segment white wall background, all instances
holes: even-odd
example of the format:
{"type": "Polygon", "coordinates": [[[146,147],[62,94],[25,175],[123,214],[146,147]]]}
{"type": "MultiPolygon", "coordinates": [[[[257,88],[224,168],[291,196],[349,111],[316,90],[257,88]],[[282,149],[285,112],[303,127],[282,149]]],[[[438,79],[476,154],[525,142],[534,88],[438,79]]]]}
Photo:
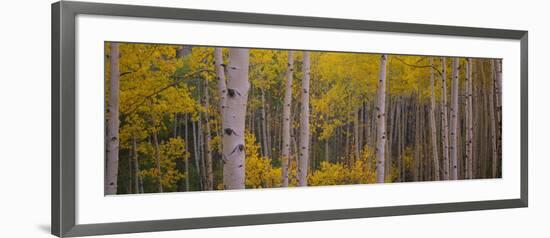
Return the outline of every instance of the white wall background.
{"type": "MultiPolygon", "coordinates": [[[[133,0],[142,4],[163,4],[192,8],[360,19],[515,29],[529,30],[530,122],[530,170],[530,208],[362,219],[224,228],[168,232],[119,235],[115,237],[295,237],[300,234],[317,237],[367,236],[448,237],[547,237],[549,233],[547,226],[550,209],[550,182],[545,174],[550,162],[546,157],[544,136],[550,129],[544,120],[548,119],[546,89],[550,84],[547,74],[550,34],[547,22],[550,18],[547,14],[548,6],[542,1],[477,1],[463,0],[445,4],[441,1],[423,0],[412,1],[402,0],[391,0],[374,2],[343,0],[336,1],[292,0],[263,1],[241,0],[225,1],[203,0],[199,1],[133,0]]],[[[1,16],[0,61],[0,147],[0,237],[49,237],[50,215],[50,0],[20,0],[3,3],[1,16]]]]}

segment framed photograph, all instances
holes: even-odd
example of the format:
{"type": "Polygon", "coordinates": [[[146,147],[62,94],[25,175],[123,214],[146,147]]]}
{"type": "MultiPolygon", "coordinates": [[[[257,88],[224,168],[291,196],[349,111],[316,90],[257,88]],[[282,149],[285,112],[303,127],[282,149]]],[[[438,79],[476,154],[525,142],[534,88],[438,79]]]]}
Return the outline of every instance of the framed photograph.
{"type": "Polygon", "coordinates": [[[52,234],[62,237],[358,218],[524,207],[528,204],[527,169],[528,165],[527,140],[528,31],[248,13],[63,1],[52,4],[52,234]]]}

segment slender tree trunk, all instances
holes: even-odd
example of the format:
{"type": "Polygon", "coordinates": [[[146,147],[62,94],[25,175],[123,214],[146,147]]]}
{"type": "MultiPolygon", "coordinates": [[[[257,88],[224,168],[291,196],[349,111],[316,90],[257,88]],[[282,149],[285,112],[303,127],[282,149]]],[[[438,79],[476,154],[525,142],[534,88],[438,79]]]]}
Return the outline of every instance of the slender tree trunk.
{"type": "Polygon", "coordinates": [[[282,145],[283,143],[281,159],[282,157],[282,186],[287,188],[289,181],[289,177],[288,177],[290,161],[290,150],[291,120],[292,91],[293,71],[294,63],[293,56],[293,52],[288,50],[288,59],[286,77],[285,90],[283,110],[283,128],[282,145]]]}
{"type": "MultiPolygon", "coordinates": [[[[224,133],[223,131],[224,129],[223,124],[225,112],[227,98],[227,94],[226,71],[226,66],[224,63],[223,58],[222,49],[217,46],[214,50],[214,63],[216,71],[216,77],[219,97],[220,115],[221,128],[222,132],[222,138],[224,133]]],[[[223,152],[224,151],[223,147],[223,143],[220,143],[220,151],[222,151],[222,163],[225,163],[225,158],[223,152]]],[[[252,123],[255,120],[250,119],[252,123]]],[[[250,128],[254,128],[253,126],[250,128]]]]}
{"type": "MultiPolygon", "coordinates": [[[[402,117],[401,120],[401,129],[400,127],[402,141],[401,139],[401,156],[402,154],[401,160],[405,154],[405,147],[407,144],[407,114],[407,108],[408,102],[407,104],[406,98],[403,98],[403,104],[401,108],[402,117]]],[[[405,162],[401,162],[401,181],[406,181],[407,179],[406,167],[404,163],[405,162]]]]}
{"type": "Polygon", "coordinates": [[[491,66],[492,72],[490,81],[492,85],[489,88],[489,110],[491,134],[492,150],[492,178],[496,178],[498,173],[497,169],[498,155],[497,149],[496,130],[496,125],[494,105],[494,100],[495,94],[494,96],[495,82],[498,80],[494,80],[497,76],[495,71],[494,60],[491,61],[491,66]]]}
{"type": "Polygon", "coordinates": [[[373,147],[372,142],[371,133],[372,121],[372,117],[368,114],[370,106],[370,102],[367,101],[365,104],[366,117],[365,120],[366,123],[365,128],[366,144],[371,148],[373,147]]]}
{"type": "MultiPolygon", "coordinates": [[[[421,101],[419,102],[420,106],[420,136],[419,134],[420,141],[420,145],[421,151],[419,165],[419,176],[418,180],[423,182],[424,178],[424,174],[425,160],[427,154],[426,151],[426,147],[425,138],[426,138],[425,134],[426,130],[424,129],[425,127],[425,105],[421,101]]],[[[420,95],[419,98],[420,100],[420,95]]]]}
{"type": "Polygon", "coordinates": [[[401,162],[402,156],[400,147],[401,141],[402,140],[400,132],[401,130],[400,125],[401,127],[401,116],[402,118],[401,109],[401,104],[402,102],[401,97],[397,97],[396,108],[396,114],[395,123],[396,129],[395,127],[396,144],[397,150],[396,148],[397,154],[397,166],[397,181],[401,182],[402,181],[401,168],[402,164],[401,162]]]}
{"type": "Polygon", "coordinates": [[[260,87],[262,108],[261,112],[262,132],[261,130],[262,136],[262,146],[263,156],[268,157],[269,157],[269,147],[267,131],[268,130],[266,120],[266,112],[265,95],[264,90],[260,87]]]}
{"type": "Polygon", "coordinates": [[[434,71],[433,58],[430,58],[430,66],[431,64],[430,73],[430,91],[431,89],[430,96],[430,118],[431,138],[432,146],[433,160],[434,174],[434,178],[436,181],[441,179],[440,178],[439,157],[438,152],[437,129],[436,131],[435,107],[436,103],[435,104],[434,81],[434,71]]]}
{"type": "Polygon", "coordinates": [[[229,60],[228,73],[229,79],[227,83],[227,87],[226,110],[223,110],[222,123],[222,128],[224,128],[224,135],[222,140],[223,146],[223,157],[225,162],[223,168],[223,183],[226,189],[245,189],[245,134],[246,112],[248,96],[248,92],[250,88],[250,84],[248,79],[249,63],[249,49],[231,48],[229,51],[229,60]]]}
{"type": "Polygon", "coordinates": [[[471,118],[472,132],[471,138],[472,138],[471,144],[472,152],[472,178],[477,178],[479,173],[479,146],[477,142],[479,141],[480,130],[473,131],[473,128],[478,128],[479,124],[480,113],[479,112],[480,104],[479,102],[481,98],[479,94],[478,87],[480,81],[479,78],[479,72],[477,68],[475,59],[470,59],[470,62],[472,74],[472,78],[470,81],[470,88],[472,93],[471,102],[476,101],[476,104],[471,103],[472,111],[470,114],[471,118]],[[473,83],[477,81],[477,85],[473,83]]]}
{"type": "Polygon", "coordinates": [[[300,145],[299,160],[299,164],[297,172],[298,176],[298,186],[307,186],[307,180],[309,153],[309,141],[310,137],[309,126],[309,95],[310,73],[310,53],[306,51],[303,54],[303,67],[304,77],[302,81],[301,109],[300,128],[300,145]]]}
{"type": "MultiPolygon", "coordinates": [[[[186,190],[184,191],[189,191],[190,185],[189,177],[190,179],[189,172],[189,159],[191,158],[186,158],[185,163],[185,184],[186,190]]],[[[185,114],[185,118],[184,123],[185,123],[184,127],[185,133],[184,131],[185,147],[185,151],[188,152],[189,150],[188,142],[189,144],[188,135],[188,114],[185,114]]]]}
{"type": "Polygon", "coordinates": [[[134,184],[133,183],[134,189],[134,193],[140,193],[139,185],[141,180],[141,178],[139,166],[139,159],[137,147],[137,142],[135,136],[133,136],[132,140],[133,160],[134,184]]]}
{"type": "Polygon", "coordinates": [[[119,74],[120,76],[119,67],[119,43],[110,43],[110,68],[109,95],[108,110],[109,108],[107,131],[107,152],[106,173],[104,189],[105,195],[112,195],[117,193],[118,164],[119,162],[119,123],[120,125],[119,116],[119,74]]]}
{"type": "Polygon", "coordinates": [[[365,123],[364,118],[364,112],[363,108],[364,103],[361,103],[357,110],[358,110],[358,132],[357,130],[358,138],[358,149],[360,154],[363,148],[364,131],[363,128],[365,123]]]}
{"type": "Polygon", "coordinates": [[[389,90],[390,87],[388,83],[387,90],[387,108],[388,112],[386,117],[388,125],[386,126],[387,130],[386,148],[385,167],[385,181],[391,181],[391,177],[392,157],[392,150],[393,136],[394,128],[395,128],[393,123],[395,115],[394,112],[394,103],[390,101],[392,101],[389,90]]]}
{"type": "Polygon", "coordinates": [[[458,159],[457,154],[458,146],[457,142],[458,138],[457,132],[458,126],[459,107],[458,109],[458,89],[459,83],[458,85],[459,69],[459,58],[453,58],[452,67],[452,74],[451,97],[451,105],[450,109],[451,113],[451,123],[450,127],[451,131],[450,133],[451,139],[450,152],[451,174],[451,180],[458,180],[458,159]]]}
{"type": "Polygon", "coordinates": [[[328,162],[329,162],[330,156],[330,146],[329,139],[331,138],[326,138],[325,141],[325,161],[328,162]]]}
{"type": "Polygon", "coordinates": [[[349,141],[350,135],[350,124],[349,122],[344,126],[346,127],[345,132],[345,158],[347,159],[349,157],[350,153],[350,139],[349,141]]]}
{"type": "Polygon", "coordinates": [[[213,190],[214,179],[213,176],[212,153],[210,145],[211,143],[211,133],[209,121],[209,99],[208,80],[204,80],[205,85],[204,92],[205,107],[205,111],[204,116],[205,114],[206,139],[205,143],[206,153],[206,162],[205,166],[206,170],[206,175],[207,179],[205,185],[205,189],[208,190],[213,190]]]}
{"type": "MultiPolygon", "coordinates": [[[[496,107],[497,125],[496,129],[497,143],[497,158],[501,158],[502,142],[502,59],[496,59],[495,61],[494,59],[495,64],[496,76],[495,89],[496,107]]],[[[500,160],[497,159],[497,164],[500,160]]]]}
{"type": "Polygon", "coordinates": [[[271,157],[272,151],[272,139],[273,141],[271,130],[273,129],[273,125],[269,123],[270,121],[270,106],[268,102],[266,105],[265,125],[267,138],[266,136],[267,153],[266,156],[267,156],[269,160],[272,156],[271,157]]]}
{"type": "Polygon", "coordinates": [[[465,154],[466,160],[466,179],[473,179],[473,152],[472,148],[473,134],[473,111],[472,106],[473,108],[472,89],[472,60],[468,57],[466,64],[466,93],[465,97],[466,101],[466,109],[465,109],[467,117],[466,118],[466,156],[465,154]]]}
{"type": "Polygon", "coordinates": [[[442,127],[443,153],[442,158],[443,156],[443,165],[444,169],[443,178],[445,180],[449,180],[450,176],[449,165],[449,127],[447,119],[448,119],[447,100],[447,95],[446,72],[446,60],[443,56],[441,59],[442,65],[442,76],[441,95],[442,99],[441,100],[441,107],[442,115],[441,113],[442,127]]]}
{"type": "Polygon", "coordinates": [[[418,181],[419,174],[420,154],[421,147],[420,136],[421,131],[420,126],[421,128],[420,121],[420,107],[419,103],[420,103],[419,95],[416,96],[415,109],[415,126],[414,143],[415,153],[413,167],[413,181],[418,181]]]}
{"type": "Polygon", "coordinates": [[[194,148],[193,152],[194,156],[194,160],[196,169],[197,176],[199,180],[199,184],[202,191],[202,179],[200,165],[200,158],[198,140],[198,135],[197,137],[198,132],[196,127],[196,122],[192,122],[193,138],[193,144],[194,148]]]}
{"type": "Polygon", "coordinates": [[[161,159],[159,143],[157,133],[157,131],[154,131],[152,137],[153,135],[153,141],[155,148],[155,152],[156,168],[158,184],[158,192],[161,193],[163,192],[162,178],[161,163],[161,159]]]}
{"type": "Polygon", "coordinates": [[[376,159],[377,157],[376,166],[376,179],[377,183],[384,183],[385,157],[385,147],[387,134],[386,133],[385,96],[386,98],[386,73],[387,55],[383,54],[380,59],[379,79],[378,83],[377,98],[377,138],[376,159]]]}
{"type": "Polygon", "coordinates": [[[353,125],[353,133],[355,145],[355,159],[359,159],[359,153],[361,149],[361,148],[359,145],[359,108],[356,108],[355,111],[355,115],[353,125]]]}

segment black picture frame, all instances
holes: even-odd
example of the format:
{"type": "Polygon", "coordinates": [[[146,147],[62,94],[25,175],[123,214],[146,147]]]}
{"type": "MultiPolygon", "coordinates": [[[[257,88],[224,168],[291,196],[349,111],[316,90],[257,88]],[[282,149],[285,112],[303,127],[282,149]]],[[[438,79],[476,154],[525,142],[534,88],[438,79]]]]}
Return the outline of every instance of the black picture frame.
{"type": "Polygon", "coordinates": [[[297,222],[390,216],[495,209],[528,207],[528,31],[434,25],[310,17],[217,11],[144,6],[62,1],[52,4],[52,48],[52,67],[51,84],[52,96],[52,135],[51,170],[52,174],[51,209],[51,233],[60,237],[69,237],[94,235],[204,228],[297,222]],[[76,188],[75,177],[76,136],[75,65],[75,19],[78,14],[170,19],[234,23],[340,29],[403,33],[492,38],[516,40],[520,41],[521,79],[521,167],[520,198],[516,199],[398,206],[280,213],[162,220],[77,225],[75,221],[76,213],[75,200],[76,188]]]}

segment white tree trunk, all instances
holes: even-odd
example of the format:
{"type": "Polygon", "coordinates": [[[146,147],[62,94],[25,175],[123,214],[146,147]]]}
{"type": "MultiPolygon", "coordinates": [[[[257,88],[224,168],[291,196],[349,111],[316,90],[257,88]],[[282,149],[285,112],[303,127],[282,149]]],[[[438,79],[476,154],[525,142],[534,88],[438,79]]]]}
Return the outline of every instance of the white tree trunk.
{"type": "Polygon", "coordinates": [[[285,93],[284,97],[283,114],[283,125],[282,152],[282,186],[287,188],[289,179],[288,176],[289,170],[290,153],[290,149],[291,137],[290,139],[291,131],[290,133],[291,125],[291,115],[292,93],[293,69],[294,60],[293,59],[293,52],[288,50],[288,62],[286,76],[285,93]]]}
{"type": "Polygon", "coordinates": [[[197,137],[198,132],[196,122],[192,121],[193,142],[193,146],[194,160],[195,168],[197,175],[199,178],[199,184],[201,187],[202,189],[202,179],[200,179],[201,178],[200,159],[199,149],[198,136],[197,137]]]}
{"type": "Polygon", "coordinates": [[[214,62],[216,70],[217,76],[217,81],[218,89],[220,96],[220,106],[221,114],[223,117],[223,112],[225,108],[226,101],[227,95],[227,90],[225,74],[225,67],[223,59],[222,50],[221,48],[215,48],[214,51],[214,62]]]}
{"type": "Polygon", "coordinates": [[[448,116],[447,95],[446,72],[446,61],[445,57],[441,57],[442,67],[442,71],[441,100],[441,113],[442,127],[443,153],[442,155],[443,159],[443,168],[444,166],[443,179],[445,180],[449,180],[450,173],[449,168],[449,133],[448,116]]]}
{"type": "Polygon", "coordinates": [[[108,110],[109,108],[107,131],[107,161],[104,191],[106,195],[112,195],[117,193],[118,161],[119,163],[119,84],[119,43],[110,43],[110,66],[109,99],[108,110]]]}
{"type": "Polygon", "coordinates": [[[249,49],[231,48],[229,51],[229,57],[227,91],[226,103],[222,118],[222,127],[224,131],[223,142],[223,183],[226,189],[245,189],[245,122],[248,94],[250,84],[248,79],[249,63],[249,49]]]}
{"type": "Polygon", "coordinates": [[[496,76],[495,81],[496,79],[495,86],[495,92],[496,104],[497,108],[496,108],[498,120],[497,121],[499,124],[501,121],[501,116],[502,98],[501,100],[502,92],[502,59],[498,59],[494,60],[495,64],[496,76]]]}
{"type": "Polygon", "coordinates": [[[430,91],[431,89],[430,98],[430,122],[431,134],[431,138],[433,153],[434,178],[436,181],[440,180],[440,169],[439,162],[438,147],[437,134],[435,114],[436,107],[435,106],[434,80],[433,58],[430,58],[430,66],[431,64],[430,72],[430,91]]]}
{"type": "MultiPolygon", "coordinates": [[[[190,179],[189,172],[189,163],[190,157],[187,157],[185,161],[185,186],[186,190],[184,191],[189,191],[190,185],[189,177],[190,179]]],[[[185,114],[185,120],[184,118],[185,127],[184,125],[185,134],[184,132],[185,144],[185,152],[187,153],[189,152],[189,148],[188,143],[189,143],[188,130],[188,114],[185,114]]]]}
{"type": "Polygon", "coordinates": [[[267,125],[265,97],[265,95],[264,90],[260,87],[262,108],[261,113],[262,131],[261,129],[262,137],[262,141],[263,143],[261,147],[262,147],[263,156],[267,157],[271,157],[269,155],[269,146],[267,130],[268,131],[267,125]]]}
{"type": "Polygon", "coordinates": [[[209,121],[209,99],[208,80],[205,80],[204,96],[205,102],[204,104],[205,108],[205,113],[206,139],[205,143],[206,153],[206,162],[205,166],[206,170],[206,182],[205,186],[206,190],[213,190],[214,179],[213,179],[212,156],[211,145],[210,147],[211,139],[211,133],[209,121]]]}
{"type": "MultiPolygon", "coordinates": [[[[218,89],[220,109],[220,120],[223,125],[224,110],[225,112],[227,94],[226,73],[226,68],[223,59],[222,49],[217,46],[214,50],[214,63],[217,77],[216,77],[218,89]]],[[[222,151],[222,160],[225,164],[225,158],[223,158],[223,141],[220,146],[220,150],[222,151]]],[[[223,139],[224,129],[222,124],[221,133],[223,139]]]]}
{"type": "Polygon", "coordinates": [[[385,55],[381,55],[380,62],[379,77],[377,93],[377,135],[376,158],[377,158],[376,165],[376,179],[377,183],[384,183],[385,157],[385,146],[387,138],[386,129],[386,117],[385,112],[386,80],[386,73],[387,55],[383,54],[385,55]]]}
{"type": "Polygon", "coordinates": [[[458,120],[459,114],[458,101],[459,81],[458,83],[459,73],[459,58],[453,58],[452,67],[452,74],[451,97],[451,130],[450,134],[451,138],[450,154],[451,170],[451,180],[458,180],[458,136],[457,132],[458,126],[458,120]]]}
{"type": "Polygon", "coordinates": [[[469,180],[473,178],[473,118],[473,112],[472,83],[472,59],[468,58],[467,60],[466,69],[467,90],[466,97],[466,115],[467,113],[466,121],[467,125],[466,126],[466,170],[466,176],[469,180]]]}
{"type": "Polygon", "coordinates": [[[306,51],[303,54],[303,67],[304,77],[302,81],[301,107],[300,130],[300,134],[299,163],[297,172],[298,182],[298,186],[307,186],[307,180],[309,153],[309,141],[310,137],[309,126],[309,101],[310,67],[310,53],[306,51]]]}

